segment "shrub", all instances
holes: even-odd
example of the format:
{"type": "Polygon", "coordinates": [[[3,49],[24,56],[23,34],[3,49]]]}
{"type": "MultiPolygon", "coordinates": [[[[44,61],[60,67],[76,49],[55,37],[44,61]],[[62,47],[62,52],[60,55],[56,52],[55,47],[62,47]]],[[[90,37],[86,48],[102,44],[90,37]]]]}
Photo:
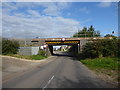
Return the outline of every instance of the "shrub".
{"type": "Polygon", "coordinates": [[[101,47],[102,46],[101,50],[104,57],[107,56],[113,56],[113,57],[117,55],[117,49],[118,51],[117,47],[118,49],[117,44],[117,40],[113,39],[115,40],[111,40],[107,39],[108,40],[101,40],[100,43],[101,47]]]}
{"type": "Polygon", "coordinates": [[[92,58],[99,57],[101,53],[100,50],[100,45],[99,47],[98,43],[88,43],[84,46],[83,53],[82,55],[86,58],[92,58]]]}
{"type": "Polygon", "coordinates": [[[118,49],[117,52],[118,50],[117,55],[119,58],[120,56],[120,40],[119,38],[117,44],[118,49]]]}
{"type": "Polygon", "coordinates": [[[45,51],[41,50],[40,50],[38,54],[39,55],[45,56],[45,51]]]}
{"type": "Polygon", "coordinates": [[[86,58],[95,58],[103,56],[104,57],[110,56],[115,57],[119,56],[120,58],[120,51],[118,47],[120,47],[120,40],[115,39],[109,40],[111,39],[106,39],[104,40],[100,40],[93,42],[86,43],[86,44],[83,49],[83,52],[79,54],[79,55],[83,56],[81,57],[85,59],[86,58]]]}
{"type": "Polygon", "coordinates": [[[19,51],[18,50],[19,45],[17,41],[5,40],[4,38],[2,41],[2,54],[6,55],[7,54],[15,54],[19,51]]]}

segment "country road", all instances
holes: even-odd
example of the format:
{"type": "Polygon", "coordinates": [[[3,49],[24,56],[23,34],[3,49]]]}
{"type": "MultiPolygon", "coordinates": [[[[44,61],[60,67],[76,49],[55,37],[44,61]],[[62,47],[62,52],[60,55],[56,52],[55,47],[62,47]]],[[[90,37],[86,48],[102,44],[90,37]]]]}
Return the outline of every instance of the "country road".
{"type": "Polygon", "coordinates": [[[44,65],[39,65],[36,67],[15,77],[8,80],[4,82],[3,83],[3,88],[44,88],[42,89],[49,88],[110,88],[114,87],[113,85],[104,81],[99,78],[91,71],[73,57],[64,55],[58,55],[56,59],[44,65]]]}

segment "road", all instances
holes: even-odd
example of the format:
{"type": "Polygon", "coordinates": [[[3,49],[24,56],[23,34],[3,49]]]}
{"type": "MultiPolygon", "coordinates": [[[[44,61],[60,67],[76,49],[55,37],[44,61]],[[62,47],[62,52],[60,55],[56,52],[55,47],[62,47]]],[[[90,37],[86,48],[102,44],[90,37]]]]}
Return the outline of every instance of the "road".
{"type": "Polygon", "coordinates": [[[42,89],[49,88],[111,88],[113,87],[112,84],[106,82],[97,77],[94,73],[87,68],[73,57],[62,55],[58,55],[56,59],[44,65],[39,65],[36,67],[15,77],[8,80],[4,82],[3,83],[3,88],[44,88],[42,89]]]}

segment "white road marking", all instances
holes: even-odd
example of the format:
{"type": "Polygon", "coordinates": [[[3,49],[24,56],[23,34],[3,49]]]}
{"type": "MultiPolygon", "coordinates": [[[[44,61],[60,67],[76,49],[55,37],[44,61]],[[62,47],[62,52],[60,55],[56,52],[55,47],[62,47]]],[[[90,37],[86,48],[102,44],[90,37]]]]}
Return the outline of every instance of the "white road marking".
{"type": "Polygon", "coordinates": [[[54,77],[54,75],[53,75],[50,80],[49,80],[45,86],[44,88],[43,86],[43,90],[48,86],[53,79],[54,77]]]}

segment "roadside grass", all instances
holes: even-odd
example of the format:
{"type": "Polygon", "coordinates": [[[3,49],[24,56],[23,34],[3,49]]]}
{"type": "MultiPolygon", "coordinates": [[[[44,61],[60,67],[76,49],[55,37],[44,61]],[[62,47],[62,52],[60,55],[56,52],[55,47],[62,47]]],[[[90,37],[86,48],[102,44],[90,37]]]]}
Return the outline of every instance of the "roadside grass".
{"type": "Polygon", "coordinates": [[[9,54],[5,56],[10,56],[23,59],[34,60],[40,60],[48,57],[40,55],[37,55],[27,56],[15,54],[9,54]]]}
{"type": "Polygon", "coordinates": [[[30,57],[34,60],[40,60],[48,57],[44,56],[38,55],[34,55],[30,57]]]}
{"type": "Polygon", "coordinates": [[[99,73],[100,74],[101,73],[108,76],[112,78],[113,81],[117,81],[120,80],[119,76],[118,78],[118,73],[120,65],[120,58],[114,57],[115,58],[111,57],[104,57],[100,58],[90,59],[81,60],[79,60],[89,68],[99,73]]]}

